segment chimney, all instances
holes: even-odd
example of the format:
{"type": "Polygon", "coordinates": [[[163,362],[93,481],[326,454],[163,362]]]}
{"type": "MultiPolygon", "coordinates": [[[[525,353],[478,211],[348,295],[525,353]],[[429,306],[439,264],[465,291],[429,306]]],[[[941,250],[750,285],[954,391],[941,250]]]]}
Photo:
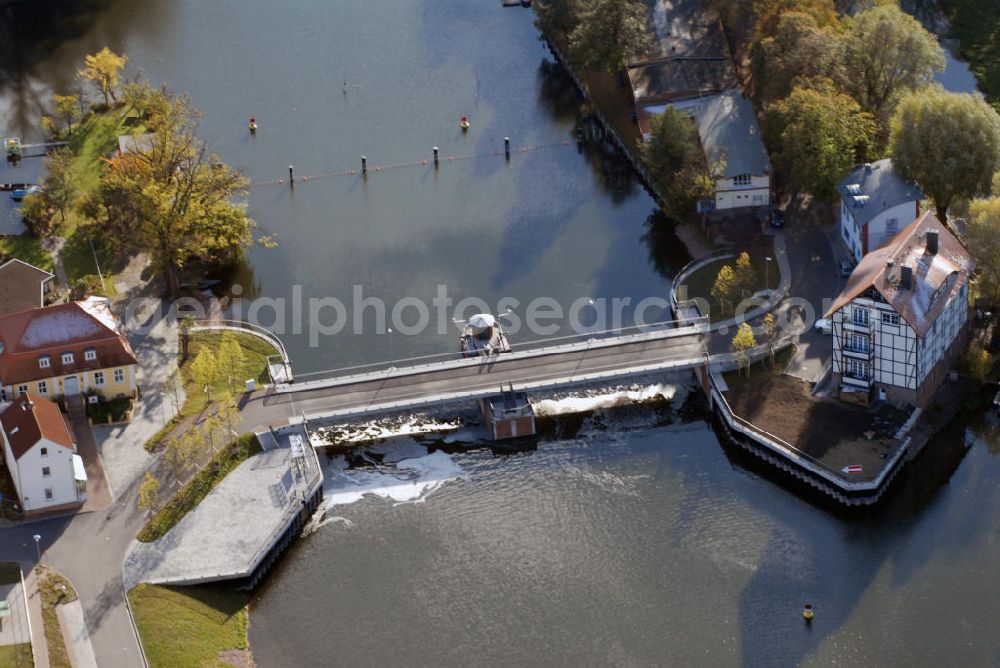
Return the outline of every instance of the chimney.
{"type": "Polygon", "coordinates": [[[912,267],[906,266],[901,266],[900,273],[900,281],[902,289],[912,289],[912,267]]]}
{"type": "Polygon", "coordinates": [[[939,233],[935,230],[928,230],[926,234],[926,249],[927,253],[933,255],[938,252],[939,233]]]}

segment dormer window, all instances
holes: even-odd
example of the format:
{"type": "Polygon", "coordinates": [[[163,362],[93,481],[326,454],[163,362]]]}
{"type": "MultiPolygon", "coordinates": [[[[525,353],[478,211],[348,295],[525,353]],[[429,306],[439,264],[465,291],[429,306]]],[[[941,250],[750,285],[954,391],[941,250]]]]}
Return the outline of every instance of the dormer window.
{"type": "Polygon", "coordinates": [[[751,185],[751,174],[741,174],[733,177],[733,186],[746,186],[751,185]]]}
{"type": "Polygon", "coordinates": [[[51,364],[51,360],[49,356],[41,356],[38,361],[39,365],[39,368],[44,369],[50,368],[51,364]]]}
{"type": "Polygon", "coordinates": [[[95,349],[89,349],[84,352],[84,357],[85,361],[95,361],[97,358],[97,353],[95,349]]]}
{"type": "Polygon", "coordinates": [[[74,360],[74,353],[62,353],[61,360],[63,365],[73,364],[74,360]]]}

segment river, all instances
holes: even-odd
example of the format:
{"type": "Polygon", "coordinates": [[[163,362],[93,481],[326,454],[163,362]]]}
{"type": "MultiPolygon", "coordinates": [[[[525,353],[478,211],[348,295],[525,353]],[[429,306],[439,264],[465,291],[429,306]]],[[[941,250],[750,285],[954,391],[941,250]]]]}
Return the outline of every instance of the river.
{"type": "MultiPolygon", "coordinates": [[[[331,461],[326,520],[296,545],[252,601],[250,638],[258,665],[796,665],[995,665],[1000,659],[995,620],[1000,618],[1000,449],[995,428],[984,422],[945,437],[901,479],[889,503],[876,513],[846,519],[782,487],[759,467],[727,451],[704,421],[686,416],[669,425],[627,430],[619,425],[590,423],[572,438],[549,438],[534,451],[498,456],[484,448],[422,458],[423,469],[342,471],[331,461]],[[811,627],[798,614],[805,601],[818,610],[811,627]],[[364,488],[389,495],[357,498],[364,488]]],[[[58,3],[44,0],[14,28],[4,25],[0,79],[0,128],[34,139],[39,106],[53,90],[69,91],[81,57],[106,45],[130,55],[130,68],[187,93],[204,113],[200,128],[213,149],[260,184],[284,177],[293,163],[300,183],[254,187],[248,204],[262,231],[277,235],[278,249],[254,249],[236,278],[247,294],[270,298],[334,297],[348,301],[355,284],[391,304],[408,295],[428,299],[444,284],[454,297],[572,300],[663,295],[686,254],[667,226],[649,227],[653,203],[611,157],[570,145],[579,102],[542,47],[527,11],[459,0],[267,3],[262,0],[116,0],[58,3]],[[303,176],[360,169],[360,155],[368,155],[373,173],[304,180],[303,176]],[[375,171],[376,167],[429,160],[437,144],[444,163],[375,171]],[[547,146],[502,157],[504,135],[517,147],[547,146]],[[456,121],[469,114],[473,127],[463,136],[456,121]],[[255,138],[245,128],[251,115],[261,124],[255,138]],[[30,42],[32,32],[59,37],[30,42]]],[[[312,348],[306,333],[284,335],[299,372],[454,350],[456,330],[405,335],[341,333],[312,348]]]]}

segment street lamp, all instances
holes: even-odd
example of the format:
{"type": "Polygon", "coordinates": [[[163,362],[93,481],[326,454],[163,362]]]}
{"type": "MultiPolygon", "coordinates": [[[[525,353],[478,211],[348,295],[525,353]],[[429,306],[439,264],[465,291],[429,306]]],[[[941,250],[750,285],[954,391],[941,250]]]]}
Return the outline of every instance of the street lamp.
{"type": "Polygon", "coordinates": [[[769,266],[772,258],[768,256],[765,259],[765,292],[769,292],[769,266]]]}
{"type": "Polygon", "coordinates": [[[390,369],[394,368],[394,360],[393,337],[393,330],[390,326],[387,330],[389,337],[389,345],[390,365],[390,369]]]}
{"type": "Polygon", "coordinates": [[[36,547],[36,555],[39,566],[41,564],[40,549],[40,545],[41,535],[35,533],[32,537],[35,543],[36,547]]]}

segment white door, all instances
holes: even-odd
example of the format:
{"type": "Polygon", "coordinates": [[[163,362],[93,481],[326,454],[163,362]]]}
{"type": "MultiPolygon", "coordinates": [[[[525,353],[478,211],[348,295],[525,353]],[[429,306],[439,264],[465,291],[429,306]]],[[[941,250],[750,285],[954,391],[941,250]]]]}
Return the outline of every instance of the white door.
{"type": "Polygon", "coordinates": [[[71,396],[79,394],[80,390],[78,377],[74,376],[69,376],[64,379],[63,384],[64,394],[67,396],[71,396]]]}

